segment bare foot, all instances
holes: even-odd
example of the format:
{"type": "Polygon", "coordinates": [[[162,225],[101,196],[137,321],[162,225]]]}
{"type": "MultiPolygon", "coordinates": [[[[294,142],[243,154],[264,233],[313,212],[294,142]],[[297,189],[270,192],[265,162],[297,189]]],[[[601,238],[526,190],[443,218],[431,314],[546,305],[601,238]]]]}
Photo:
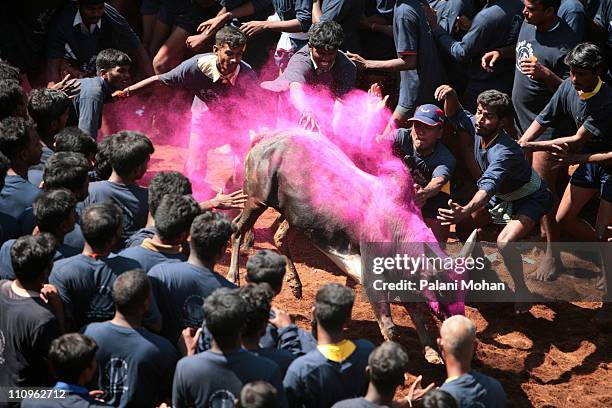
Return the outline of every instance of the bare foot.
{"type": "Polygon", "coordinates": [[[545,255],[542,259],[538,267],[534,272],[534,275],[537,280],[544,281],[551,281],[557,277],[561,273],[563,266],[561,262],[553,257],[545,255]]]}
{"type": "Polygon", "coordinates": [[[438,352],[433,348],[429,346],[425,346],[424,349],[424,356],[428,363],[433,364],[440,365],[444,364],[444,362],[442,358],[438,352]]]}

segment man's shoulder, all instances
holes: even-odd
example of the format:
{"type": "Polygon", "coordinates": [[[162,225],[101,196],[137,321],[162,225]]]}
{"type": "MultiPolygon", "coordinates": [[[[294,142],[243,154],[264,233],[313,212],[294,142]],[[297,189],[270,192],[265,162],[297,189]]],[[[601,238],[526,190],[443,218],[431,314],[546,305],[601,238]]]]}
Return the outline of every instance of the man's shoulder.
{"type": "Polygon", "coordinates": [[[368,340],[364,339],[356,339],[358,340],[353,340],[353,341],[357,347],[356,350],[357,352],[364,353],[368,355],[372,352],[375,347],[373,343],[368,340]]]}
{"type": "Polygon", "coordinates": [[[356,65],[343,51],[337,50],[336,64],[338,64],[340,68],[345,69],[353,70],[355,71],[357,70],[356,65]]]}
{"type": "Polygon", "coordinates": [[[106,258],[106,263],[114,272],[119,273],[133,269],[140,269],[141,267],[140,263],[137,261],[128,257],[123,256],[120,254],[116,254],[106,258]]]}
{"type": "Polygon", "coordinates": [[[394,9],[394,21],[398,21],[404,19],[413,19],[418,18],[418,8],[421,7],[419,0],[398,0],[394,9]]]}
{"type": "Polygon", "coordinates": [[[103,84],[104,80],[100,77],[96,76],[94,77],[82,78],[79,80],[80,86],[80,90],[78,96],[79,99],[92,98],[100,97],[104,95],[103,84]]]}
{"type": "Polygon", "coordinates": [[[81,254],[78,254],[71,257],[66,258],[56,261],[53,266],[52,273],[57,279],[58,274],[62,274],[62,277],[66,277],[70,275],[78,275],[82,270],[87,269],[91,267],[87,257],[86,257],[81,254]]]}
{"type": "Polygon", "coordinates": [[[163,262],[155,265],[149,270],[148,275],[163,281],[170,280],[174,278],[179,278],[183,280],[191,277],[194,271],[192,265],[185,261],[180,261],[176,262],[163,262]]]}

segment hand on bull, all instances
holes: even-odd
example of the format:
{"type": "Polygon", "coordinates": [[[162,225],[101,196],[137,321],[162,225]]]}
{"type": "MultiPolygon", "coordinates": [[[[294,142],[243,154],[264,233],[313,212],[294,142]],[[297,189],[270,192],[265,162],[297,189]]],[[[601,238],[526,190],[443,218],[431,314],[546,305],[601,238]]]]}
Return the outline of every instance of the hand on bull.
{"type": "Polygon", "coordinates": [[[71,99],[75,97],[79,94],[80,90],[80,82],[78,82],[76,78],[71,78],[71,76],[68,72],[62,80],[49,87],[50,89],[57,90],[61,91],[67,94],[67,96],[71,99]]]}
{"type": "Polygon", "coordinates": [[[299,125],[303,127],[305,130],[309,130],[315,132],[320,132],[320,129],[316,119],[313,114],[312,112],[307,111],[302,114],[302,116],[299,121],[299,125]]]}
{"type": "Polygon", "coordinates": [[[418,184],[414,184],[413,186],[414,190],[414,201],[416,206],[420,208],[422,208],[425,204],[429,196],[428,192],[424,189],[418,184]]]}
{"type": "MultiPolygon", "coordinates": [[[[435,384],[433,382],[429,384],[426,388],[422,388],[421,383],[422,379],[422,375],[419,375],[412,384],[409,389],[408,395],[404,399],[399,401],[399,404],[395,405],[396,408],[405,408],[409,407],[412,408],[414,403],[422,399],[425,394],[434,388],[435,384]]],[[[406,383],[409,379],[408,375],[405,375],[406,383]]]]}
{"type": "Polygon", "coordinates": [[[238,190],[229,194],[223,194],[221,189],[218,194],[214,198],[204,202],[200,203],[200,206],[203,211],[214,209],[220,209],[224,210],[231,209],[243,209],[245,205],[246,201],[248,197],[242,190],[238,190]]]}
{"type": "Polygon", "coordinates": [[[441,208],[438,209],[438,214],[437,219],[441,221],[441,225],[445,226],[453,224],[457,224],[465,219],[471,215],[466,209],[466,208],[461,206],[452,200],[448,200],[448,204],[450,208],[449,209],[441,208]]]}

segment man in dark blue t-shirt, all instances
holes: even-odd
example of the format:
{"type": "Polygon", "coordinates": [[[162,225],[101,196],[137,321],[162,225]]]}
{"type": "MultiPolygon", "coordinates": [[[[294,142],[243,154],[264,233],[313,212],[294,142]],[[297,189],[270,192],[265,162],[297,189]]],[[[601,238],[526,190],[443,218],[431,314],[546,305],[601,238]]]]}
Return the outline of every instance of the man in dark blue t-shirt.
{"type": "Polygon", "coordinates": [[[278,365],[272,361],[255,355],[241,348],[241,331],[245,324],[246,305],[235,289],[221,288],[209,296],[204,303],[204,315],[206,326],[212,337],[212,346],[210,350],[180,360],[176,368],[172,392],[172,405],[176,408],[192,406],[223,406],[234,403],[243,385],[253,381],[267,381],[277,389],[281,407],[287,406],[282,384],[282,376],[278,365]]]}
{"type": "Polygon", "coordinates": [[[400,71],[400,92],[398,104],[392,116],[398,126],[405,126],[408,119],[412,116],[419,105],[435,102],[434,91],[440,85],[446,82],[446,74],[422,5],[418,0],[398,0],[395,5],[393,16],[393,31],[397,55],[394,60],[381,61],[365,60],[361,56],[349,53],[349,57],[362,69],[372,69],[394,71],[400,71]]]}
{"type": "Polygon", "coordinates": [[[586,38],[587,20],[585,6],[580,0],[560,0],[560,3],[557,14],[560,19],[566,22],[576,36],[579,42],[582,42],[586,38]]]}
{"type": "MultiPolygon", "coordinates": [[[[465,240],[475,228],[492,223],[504,225],[497,239],[498,250],[502,256],[504,264],[511,275],[515,285],[515,294],[517,299],[525,299],[531,294],[525,283],[522,260],[515,245],[509,244],[527,235],[544,215],[552,211],[552,195],[546,184],[531,167],[518,144],[504,130],[501,118],[512,115],[512,106],[508,95],[494,90],[486,91],[477,96],[478,108],[474,117],[463,109],[454,90],[446,85],[435,91],[440,100],[444,100],[446,116],[455,124],[473,136],[474,155],[483,175],[476,182],[478,190],[466,205],[462,206],[455,202],[449,202],[450,209],[439,209],[439,218],[443,225],[457,224],[457,234],[465,240]]],[[[528,312],[530,304],[516,302],[515,309],[518,313],[528,312]]]]}
{"type": "Polygon", "coordinates": [[[120,246],[123,247],[126,239],[139,229],[145,226],[148,213],[148,193],[147,189],[138,185],[137,181],[143,177],[147,170],[150,157],[154,151],[153,145],[149,138],[141,133],[129,131],[122,131],[112,136],[111,147],[108,153],[112,171],[111,176],[106,180],[90,183],[89,188],[89,195],[82,204],[84,208],[93,203],[105,203],[110,202],[116,204],[121,210],[123,214],[123,223],[120,246]]]}
{"type": "Polygon", "coordinates": [[[112,95],[116,90],[124,88],[130,79],[130,70],[131,60],[128,55],[120,51],[113,49],[105,49],[98,54],[96,60],[96,76],[89,78],[79,79],[80,91],[73,100],[76,117],[74,120],[80,130],[81,129],[96,141],[98,130],[101,127],[104,104],[112,101],[112,95]]]}
{"type": "MultiPolygon", "coordinates": [[[[119,243],[122,221],[122,215],[120,210],[117,206],[110,203],[94,204],[85,209],[81,217],[81,225],[86,244],[82,254],[61,260],[55,264],[49,279],[50,283],[57,287],[64,304],[66,318],[71,321],[73,327],[77,329],[88,323],[111,319],[114,313],[111,292],[112,285],[118,276],[129,270],[141,267],[137,262],[123,257],[111,254],[112,249],[119,243]]],[[[145,319],[145,323],[157,332],[161,326],[161,318],[156,304],[152,300],[150,309],[145,319]]]]}
{"type": "MultiPolygon", "coordinates": [[[[47,232],[55,237],[57,245],[54,261],[73,256],[81,252],[79,249],[64,244],[64,238],[68,233],[74,229],[76,217],[75,206],[76,208],[76,201],[72,193],[66,190],[52,190],[54,191],[44,192],[36,198],[33,204],[33,209],[34,219],[39,232],[47,232]]],[[[0,278],[5,279],[15,279],[11,257],[11,249],[16,241],[12,239],[4,243],[0,249],[0,278]]]]}
{"type": "Polygon", "coordinates": [[[440,388],[453,396],[459,408],[468,407],[483,406],[489,408],[502,408],[506,406],[506,395],[499,381],[471,369],[471,364],[475,348],[476,328],[472,322],[464,316],[456,315],[444,321],[441,327],[438,344],[445,362],[447,379],[440,388]]]}
{"type": "Polygon", "coordinates": [[[312,20],[315,24],[319,22],[332,21],[337,22],[341,27],[344,34],[344,39],[340,47],[343,51],[348,51],[356,53],[361,52],[361,46],[357,32],[358,27],[365,10],[365,4],[364,0],[313,0],[312,15],[312,20]]]}
{"type": "Polygon", "coordinates": [[[430,8],[427,8],[429,22],[437,43],[444,51],[458,62],[469,64],[467,73],[468,81],[462,100],[464,105],[470,111],[475,111],[477,96],[484,90],[495,89],[509,94],[512,89],[514,66],[511,61],[501,61],[488,71],[481,69],[481,57],[490,50],[507,46],[515,43],[518,35],[523,18],[523,3],[519,0],[490,0],[481,11],[476,14],[470,28],[460,41],[455,39],[438,25],[436,17],[430,8]]]}
{"type": "Polygon", "coordinates": [[[152,333],[143,327],[143,319],[152,301],[151,285],[144,270],[129,270],[117,277],[112,286],[112,297],[116,310],[113,319],[105,322],[88,324],[82,332],[95,340],[98,346],[96,357],[98,367],[96,383],[98,388],[105,392],[102,397],[106,403],[119,407],[140,406],[144,407],[157,406],[162,402],[169,400],[174,369],[178,358],[177,350],[167,339],[152,333]]]}
{"type": "Polygon", "coordinates": [[[149,76],[152,72],[151,61],[139,38],[122,15],[115,8],[101,0],[81,0],[67,4],[52,22],[47,39],[47,81],[56,82],[63,78],[65,71],[78,78],[95,75],[97,70],[96,56],[101,51],[108,48],[118,49],[132,56],[143,73],[149,76]]]}
{"type": "Polygon", "coordinates": [[[368,358],[374,347],[368,340],[351,341],[345,338],[344,328],[350,320],[354,299],[354,293],[350,288],[337,284],[327,284],[317,291],[315,306],[313,312],[315,336],[318,342],[317,349],[295,360],[290,366],[283,382],[290,406],[317,407],[328,407],[341,400],[351,398],[365,396],[369,382],[364,374],[368,362],[368,358]]]}
{"type": "Polygon", "coordinates": [[[235,231],[235,227],[224,214],[213,212],[207,212],[196,217],[191,225],[190,236],[191,251],[187,262],[173,262],[160,264],[152,268],[149,272],[152,281],[155,297],[158,301],[163,323],[161,333],[173,343],[177,341],[184,327],[199,328],[203,321],[202,305],[207,297],[218,288],[223,287],[233,288],[236,286],[214,271],[215,265],[224,254],[230,236],[235,231]]]}
{"type": "Polygon", "coordinates": [[[200,207],[193,197],[187,195],[169,194],[164,196],[157,210],[155,220],[155,235],[151,238],[145,238],[141,245],[124,249],[118,255],[136,260],[147,273],[156,265],[165,262],[175,262],[186,261],[189,254],[185,247],[193,219],[200,213],[200,207]]]}
{"type": "Polygon", "coordinates": [[[15,238],[20,235],[19,220],[27,208],[31,206],[34,200],[40,193],[40,189],[29,182],[27,178],[27,172],[29,167],[38,163],[42,153],[40,140],[30,123],[19,117],[9,117],[0,121],[0,151],[10,160],[10,166],[4,181],[4,186],[0,194],[0,209],[4,239],[15,238]]]}
{"type": "Polygon", "coordinates": [[[409,168],[414,184],[414,202],[420,209],[425,222],[440,242],[446,242],[448,235],[448,227],[443,227],[436,218],[438,208],[448,208],[447,203],[450,197],[448,186],[456,164],[455,158],[440,140],[443,132],[444,118],[444,112],[434,104],[419,106],[414,115],[408,122],[412,127],[408,129],[401,128],[393,132],[393,149],[409,168]],[[442,190],[446,187],[446,191],[442,190]]]}

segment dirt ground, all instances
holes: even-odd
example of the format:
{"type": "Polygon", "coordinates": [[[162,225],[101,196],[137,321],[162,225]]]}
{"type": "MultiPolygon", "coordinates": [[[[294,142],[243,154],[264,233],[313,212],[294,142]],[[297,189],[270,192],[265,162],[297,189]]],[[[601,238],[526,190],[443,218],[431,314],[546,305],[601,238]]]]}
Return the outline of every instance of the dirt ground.
{"type": "MultiPolygon", "coordinates": [[[[611,364],[612,338],[595,327],[593,318],[602,303],[558,303],[534,305],[529,314],[515,317],[512,304],[503,303],[471,304],[466,309],[466,314],[477,326],[478,345],[473,368],[499,379],[507,394],[510,407],[612,407],[612,368],[611,364]]],[[[275,300],[275,306],[287,310],[302,328],[308,329],[316,291],[325,283],[336,282],[354,287],[357,297],[353,312],[353,320],[348,329],[350,338],[364,338],[379,344],[382,338],[370,307],[360,287],[347,279],[331,262],[300,236],[295,235],[289,240],[292,254],[303,284],[303,299],[295,299],[289,290],[284,290],[275,300]]],[[[423,383],[435,382],[439,386],[446,376],[443,367],[430,365],[423,358],[413,323],[402,308],[393,306],[393,318],[400,328],[401,342],[408,349],[412,363],[410,371],[411,376],[423,375],[423,383]]],[[[171,146],[156,145],[156,152],[152,160],[147,180],[158,170],[181,170],[185,153],[184,149],[171,146]]],[[[274,249],[270,227],[276,215],[273,210],[267,210],[256,224],[256,241],[254,249],[274,249]]],[[[563,276],[559,279],[580,280],[580,286],[593,287],[596,277],[563,276]]],[[[218,272],[226,275],[229,265],[229,250],[218,268],[218,272]]],[[[241,274],[243,274],[247,256],[241,256],[241,274]]],[[[543,285],[527,280],[530,288],[543,285]]],[[[531,269],[535,269],[538,259],[536,255],[531,269]]],[[[406,387],[398,395],[406,395],[406,387]]]]}

